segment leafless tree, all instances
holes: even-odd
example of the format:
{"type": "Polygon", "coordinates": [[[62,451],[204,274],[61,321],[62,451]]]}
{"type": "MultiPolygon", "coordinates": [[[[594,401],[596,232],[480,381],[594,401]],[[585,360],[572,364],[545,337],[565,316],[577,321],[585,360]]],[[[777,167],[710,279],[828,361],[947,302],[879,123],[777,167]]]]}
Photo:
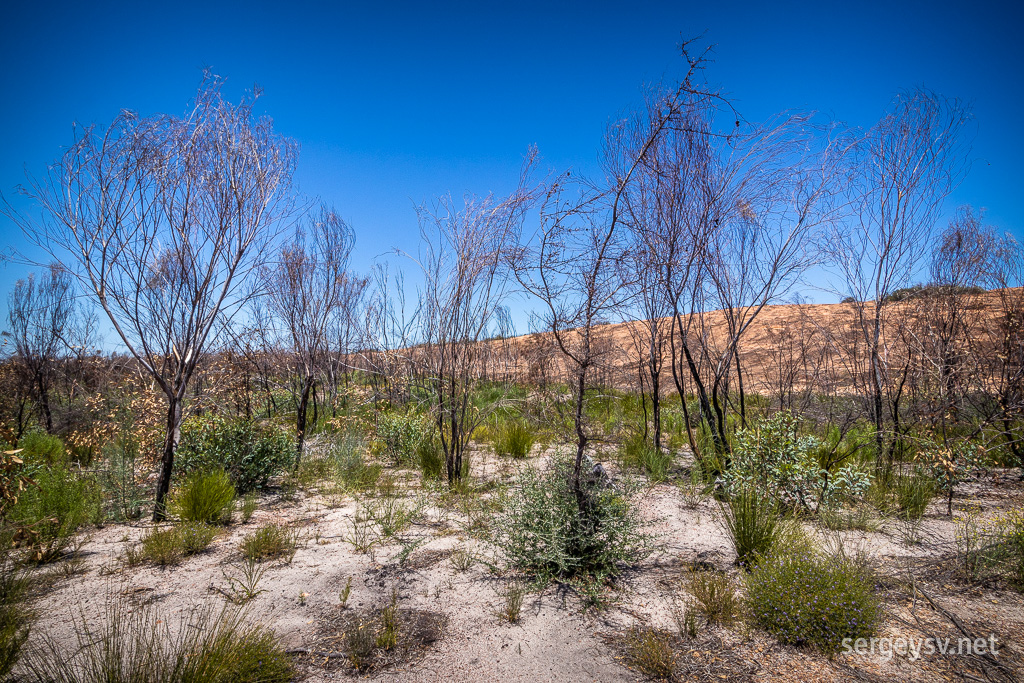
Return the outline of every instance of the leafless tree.
{"type": "Polygon", "coordinates": [[[363,326],[365,319],[365,301],[370,279],[348,271],[342,281],[339,294],[340,303],[333,318],[331,326],[332,334],[336,348],[328,368],[332,393],[332,414],[337,410],[337,396],[340,376],[344,388],[342,392],[343,400],[347,401],[349,379],[362,338],[363,326]]]}
{"type": "MultiPolygon", "coordinates": [[[[705,108],[698,99],[711,100],[710,96],[690,92],[690,100],[679,120],[671,122],[658,137],[634,172],[632,181],[626,185],[622,200],[630,237],[627,252],[627,269],[634,276],[626,279],[637,321],[629,327],[638,355],[638,367],[642,396],[645,384],[650,386],[654,447],[660,451],[662,375],[667,355],[672,360],[674,308],[679,304],[700,261],[705,239],[687,211],[704,186],[700,172],[706,170],[709,139],[705,108]]],[[[635,126],[619,128],[607,151],[607,164],[612,175],[621,176],[627,169],[621,168],[643,144],[644,127],[635,126]]],[[[648,116],[655,116],[660,101],[657,92],[652,92],[646,103],[648,116]]]]}
{"type": "Polygon", "coordinates": [[[346,303],[347,281],[353,276],[348,272],[349,261],[355,241],[354,231],[331,209],[322,206],[318,211],[304,218],[294,240],[282,247],[276,260],[265,267],[269,305],[292,363],[289,381],[296,404],[296,469],[300,464],[305,442],[309,401],[318,377],[328,366],[328,357],[335,339],[333,327],[342,306],[346,303]]]}
{"type": "Polygon", "coordinates": [[[885,397],[886,367],[882,352],[892,292],[908,285],[920,266],[944,200],[958,180],[964,165],[961,132],[969,115],[960,103],[924,90],[913,90],[896,97],[888,113],[870,130],[860,146],[854,173],[854,216],[837,224],[830,240],[830,255],[842,275],[846,294],[856,306],[858,331],[865,341],[868,411],[875,426],[879,467],[885,467],[888,457],[885,452],[885,397]]]}
{"type": "Polygon", "coordinates": [[[674,125],[684,125],[690,103],[705,96],[699,79],[704,57],[690,57],[685,44],[682,51],[689,70],[677,86],[656,96],[640,112],[611,127],[606,142],[607,183],[601,187],[565,174],[552,184],[541,207],[541,226],[531,242],[517,253],[516,276],[523,288],[541,302],[540,324],[552,335],[570,380],[576,448],[572,485],[582,511],[586,503],[581,486],[582,465],[591,436],[586,424],[585,407],[594,372],[599,369],[607,345],[601,343],[598,327],[616,315],[629,298],[628,284],[636,278],[627,269],[628,215],[626,193],[663,135],[674,125]]]}
{"type": "Polygon", "coordinates": [[[421,251],[418,260],[424,280],[420,297],[415,338],[419,343],[415,371],[427,390],[445,458],[448,482],[452,484],[461,478],[465,449],[473,430],[488,414],[487,410],[474,411],[471,402],[472,391],[481,373],[488,348],[482,341],[496,331],[506,331],[503,305],[509,293],[507,270],[509,252],[518,241],[524,217],[535,200],[535,191],[527,186],[536,158],[536,150],[531,149],[525,161],[517,190],[506,198],[467,198],[459,208],[450,196],[441,198],[432,209],[420,209],[421,251]]]}
{"type": "Polygon", "coordinates": [[[297,151],[295,144],[275,134],[270,120],[254,116],[255,92],[235,105],[222,98],[220,80],[207,74],[186,116],[158,115],[146,119],[125,110],[108,129],[86,128],[43,179],[34,179],[21,191],[43,208],[42,220],[23,218],[7,204],[7,212],[22,226],[30,240],[67,265],[81,287],[105,313],[121,342],[153,378],[167,399],[166,430],[153,518],[163,520],[188,385],[202,356],[214,339],[218,324],[241,308],[252,293],[249,275],[257,268],[292,205],[291,178],[297,151]]]}
{"type": "Polygon", "coordinates": [[[37,278],[36,272],[17,282],[9,297],[9,331],[4,333],[13,341],[16,357],[26,374],[27,383],[33,387],[40,416],[47,431],[52,433],[54,428],[50,399],[51,389],[59,358],[66,355],[75,342],[76,322],[76,305],[72,279],[65,269],[55,262],[37,278]]]}

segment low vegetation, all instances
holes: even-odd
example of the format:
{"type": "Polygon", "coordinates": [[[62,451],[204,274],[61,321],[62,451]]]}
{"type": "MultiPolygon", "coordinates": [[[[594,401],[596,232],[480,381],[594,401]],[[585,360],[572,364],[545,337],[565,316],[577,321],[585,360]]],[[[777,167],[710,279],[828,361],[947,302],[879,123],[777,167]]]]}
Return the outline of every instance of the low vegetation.
{"type": "Polygon", "coordinates": [[[25,656],[22,663],[25,680],[41,683],[141,683],[146,680],[172,683],[252,683],[256,681],[270,683],[291,681],[294,674],[293,662],[284,652],[273,633],[265,628],[247,623],[240,612],[229,610],[216,611],[212,606],[204,606],[187,612],[175,623],[151,608],[133,609],[123,602],[115,600],[111,604],[101,627],[92,628],[83,616],[75,620],[78,633],[77,646],[44,635],[39,645],[25,656]]]}
{"type": "Polygon", "coordinates": [[[586,482],[578,493],[574,491],[571,482],[571,460],[557,456],[551,466],[541,473],[531,467],[523,470],[495,518],[491,538],[509,565],[542,578],[597,580],[602,581],[618,574],[623,568],[644,558],[652,550],[653,540],[646,529],[646,524],[630,497],[630,484],[622,482],[617,490],[596,481],[586,482]]]}
{"type": "Polygon", "coordinates": [[[774,635],[782,642],[798,645],[811,645],[828,654],[838,652],[844,639],[868,638],[876,633],[882,613],[870,569],[860,560],[841,553],[828,555],[811,548],[799,547],[783,548],[759,564],[748,576],[746,605],[755,623],[774,635]]]}

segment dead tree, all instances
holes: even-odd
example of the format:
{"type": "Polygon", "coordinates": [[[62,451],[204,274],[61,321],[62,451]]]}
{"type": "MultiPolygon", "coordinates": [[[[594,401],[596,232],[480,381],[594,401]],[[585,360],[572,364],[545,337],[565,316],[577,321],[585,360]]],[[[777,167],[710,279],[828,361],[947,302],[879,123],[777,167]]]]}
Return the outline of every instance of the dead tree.
{"type": "Polygon", "coordinates": [[[527,186],[537,153],[532,148],[524,164],[517,190],[506,198],[466,198],[459,208],[450,196],[441,198],[434,207],[420,209],[421,251],[417,259],[423,278],[414,336],[418,344],[412,370],[427,393],[445,459],[448,482],[454,485],[462,476],[465,450],[473,430],[488,414],[488,409],[475,411],[470,401],[489,348],[483,340],[499,329],[503,319],[503,304],[509,292],[507,267],[509,253],[517,242],[526,213],[534,202],[536,192],[527,186]]]}
{"type": "Polygon", "coordinates": [[[64,268],[54,263],[40,275],[32,273],[26,279],[18,280],[9,297],[8,318],[10,329],[4,333],[13,342],[16,358],[26,375],[27,384],[32,387],[40,417],[47,432],[52,433],[54,429],[50,398],[57,363],[75,344],[76,304],[72,278],[64,268]]]}
{"type": "Polygon", "coordinates": [[[295,239],[282,247],[276,261],[265,266],[269,307],[273,315],[281,339],[291,361],[289,383],[296,405],[296,450],[295,469],[299,467],[305,443],[309,402],[319,375],[327,369],[329,355],[335,340],[334,325],[340,309],[346,302],[346,282],[351,276],[347,269],[355,240],[354,232],[333,209],[322,207],[302,220],[295,239]]]}
{"type": "Polygon", "coordinates": [[[703,57],[690,57],[683,45],[683,54],[689,70],[677,86],[659,95],[638,114],[612,127],[606,141],[611,151],[607,186],[598,185],[564,175],[551,185],[541,209],[541,223],[537,234],[517,253],[516,276],[522,287],[541,302],[540,320],[555,342],[571,383],[576,450],[571,484],[582,512],[586,503],[581,484],[582,465],[591,437],[586,422],[585,407],[593,379],[592,374],[600,365],[603,348],[598,342],[597,327],[616,316],[628,299],[627,283],[633,278],[626,267],[628,210],[625,195],[659,140],[672,126],[684,121],[689,102],[704,97],[703,88],[695,81],[703,66],[703,57]]]}
{"type": "Polygon", "coordinates": [[[842,278],[842,292],[855,305],[857,330],[865,342],[865,367],[860,370],[866,377],[868,413],[875,427],[875,442],[879,469],[887,466],[884,399],[888,372],[882,352],[893,292],[910,284],[928,250],[932,232],[943,202],[959,178],[963,163],[960,135],[968,114],[958,101],[946,99],[925,90],[913,90],[898,96],[885,116],[866,135],[857,151],[852,188],[853,216],[848,220],[837,222],[829,243],[830,256],[842,278]]]}
{"type": "Polygon", "coordinates": [[[207,74],[186,116],[157,115],[146,119],[125,110],[108,129],[86,128],[43,179],[32,179],[22,192],[41,206],[44,218],[36,221],[20,215],[7,204],[7,213],[22,226],[30,240],[66,265],[84,290],[104,312],[121,342],[153,378],[166,398],[166,429],[153,520],[163,520],[189,383],[204,352],[211,346],[219,323],[239,310],[252,295],[249,275],[257,269],[292,206],[291,178],[297,152],[297,145],[275,134],[270,119],[254,117],[255,92],[236,105],[223,100],[220,79],[207,74]]]}

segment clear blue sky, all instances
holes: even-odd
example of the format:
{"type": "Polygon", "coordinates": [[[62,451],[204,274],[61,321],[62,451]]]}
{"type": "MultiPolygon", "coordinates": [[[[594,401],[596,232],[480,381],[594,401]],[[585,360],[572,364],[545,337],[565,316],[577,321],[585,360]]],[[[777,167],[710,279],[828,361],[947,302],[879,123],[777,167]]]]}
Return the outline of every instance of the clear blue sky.
{"type": "MultiPolygon", "coordinates": [[[[1020,236],[1024,233],[1024,135],[1020,123],[1024,105],[1024,10],[1019,3],[918,2],[846,3],[587,2],[573,6],[556,3],[397,3],[211,2],[199,3],[6,3],[0,18],[0,94],[0,189],[11,199],[26,169],[40,174],[72,139],[72,122],[108,124],[122,107],[145,114],[183,112],[206,65],[228,80],[228,94],[234,99],[254,82],[264,87],[260,108],[274,118],[277,130],[302,144],[297,178],[302,190],[332,203],[357,231],[356,267],[363,269],[394,246],[414,251],[418,232],[413,206],[445,192],[505,192],[512,188],[526,146],[537,143],[547,168],[595,173],[600,140],[608,121],[638,101],[641,84],[679,75],[678,41],[701,34],[716,47],[708,78],[729,93],[744,116],[755,121],[788,108],[817,109],[854,125],[870,126],[897,91],[919,84],[971,104],[975,115],[972,171],[948,203],[985,207],[989,223],[1020,236]]],[[[6,294],[27,268],[9,263],[0,267],[0,327],[6,326],[6,294]]],[[[20,232],[0,216],[0,250],[20,244],[20,232]]]]}

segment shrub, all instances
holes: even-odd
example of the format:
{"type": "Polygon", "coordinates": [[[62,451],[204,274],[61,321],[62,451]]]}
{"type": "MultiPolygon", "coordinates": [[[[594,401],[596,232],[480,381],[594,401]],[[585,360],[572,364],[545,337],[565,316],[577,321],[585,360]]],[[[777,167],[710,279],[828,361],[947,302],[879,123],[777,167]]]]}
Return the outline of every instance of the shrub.
{"type": "Polygon", "coordinates": [[[645,440],[641,434],[637,433],[626,440],[621,449],[621,457],[624,464],[641,469],[652,483],[662,482],[667,478],[669,469],[673,461],[672,455],[656,448],[645,440]]]}
{"type": "Polygon", "coordinates": [[[286,558],[289,562],[294,555],[298,541],[296,533],[288,527],[276,524],[266,524],[258,528],[243,538],[241,548],[242,554],[246,559],[261,560],[280,558],[286,558]]]}
{"type": "Polygon", "coordinates": [[[431,432],[429,422],[423,417],[413,414],[405,414],[394,411],[378,413],[376,430],[378,438],[382,441],[385,454],[392,459],[396,465],[416,463],[414,458],[421,443],[427,438],[431,432]]]}
{"type": "Polygon", "coordinates": [[[174,629],[152,608],[134,609],[124,601],[117,601],[108,606],[107,617],[99,630],[89,625],[83,615],[76,620],[77,644],[71,646],[48,634],[24,660],[25,680],[40,683],[142,683],[149,680],[165,683],[283,683],[292,679],[294,673],[292,662],[269,629],[246,623],[240,612],[226,609],[216,614],[208,607],[198,608],[182,616],[174,629]]]}
{"type": "Polygon", "coordinates": [[[242,494],[267,487],[270,477],[289,469],[294,459],[295,448],[290,438],[280,430],[271,426],[262,426],[257,423],[241,420],[229,421],[217,416],[200,418],[191,418],[183,423],[181,441],[176,454],[176,468],[185,475],[218,469],[226,471],[237,491],[242,494]]]}
{"type": "Polygon", "coordinates": [[[44,465],[48,467],[63,467],[67,465],[68,460],[65,446],[62,440],[43,431],[33,430],[24,434],[17,445],[22,451],[19,455],[26,463],[44,465]]]}
{"type": "Polygon", "coordinates": [[[21,531],[32,551],[32,559],[37,562],[48,562],[62,555],[71,543],[74,533],[89,521],[96,518],[101,505],[97,488],[62,466],[38,469],[33,478],[34,484],[29,486],[9,512],[9,518],[21,531]]]}
{"type": "Polygon", "coordinates": [[[756,423],[751,428],[738,430],[734,440],[731,466],[722,474],[728,489],[754,489],[793,508],[812,509],[817,505],[863,494],[870,483],[870,478],[855,465],[838,466],[831,472],[822,469],[818,454],[821,444],[815,437],[798,435],[799,420],[789,412],[781,412],[756,423]]]}
{"type": "Polygon", "coordinates": [[[506,420],[499,425],[494,442],[495,451],[498,455],[522,459],[529,455],[534,443],[534,437],[532,432],[526,424],[518,420],[506,420]]]}
{"type": "Polygon", "coordinates": [[[572,459],[560,454],[544,473],[528,467],[521,473],[505,500],[492,529],[491,542],[497,546],[511,565],[542,577],[603,579],[617,574],[622,564],[635,563],[650,553],[652,539],[645,529],[646,524],[630,499],[634,487],[622,482],[618,490],[604,487],[598,482],[582,481],[582,507],[571,485],[572,459]]]}
{"type": "Polygon", "coordinates": [[[698,571],[692,573],[686,585],[688,592],[693,596],[696,609],[711,623],[716,623],[727,626],[733,623],[739,611],[740,603],[731,580],[726,573],[715,571],[698,571]]]}
{"type": "Polygon", "coordinates": [[[806,548],[790,552],[778,552],[759,564],[747,578],[747,606],[754,620],[784,643],[813,645],[830,654],[838,651],[844,638],[870,637],[876,630],[881,614],[880,604],[874,592],[870,573],[863,563],[844,555],[825,556],[811,549],[806,548]]]}
{"type": "Polygon", "coordinates": [[[736,550],[738,564],[748,566],[755,564],[770,552],[782,533],[784,523],[775,504],[765,494],[754,488],[735,490],[721,506],[724,523],[736,550]]]}
{"type": "Polygon", "coordinates": [[[207,472],[195,472],[186,479],[174,496],[171,502],[171,510],[184,521],[201,522],[206,524],[229,523],[235,496],[235,489],[224,469],[207,472]]]}

